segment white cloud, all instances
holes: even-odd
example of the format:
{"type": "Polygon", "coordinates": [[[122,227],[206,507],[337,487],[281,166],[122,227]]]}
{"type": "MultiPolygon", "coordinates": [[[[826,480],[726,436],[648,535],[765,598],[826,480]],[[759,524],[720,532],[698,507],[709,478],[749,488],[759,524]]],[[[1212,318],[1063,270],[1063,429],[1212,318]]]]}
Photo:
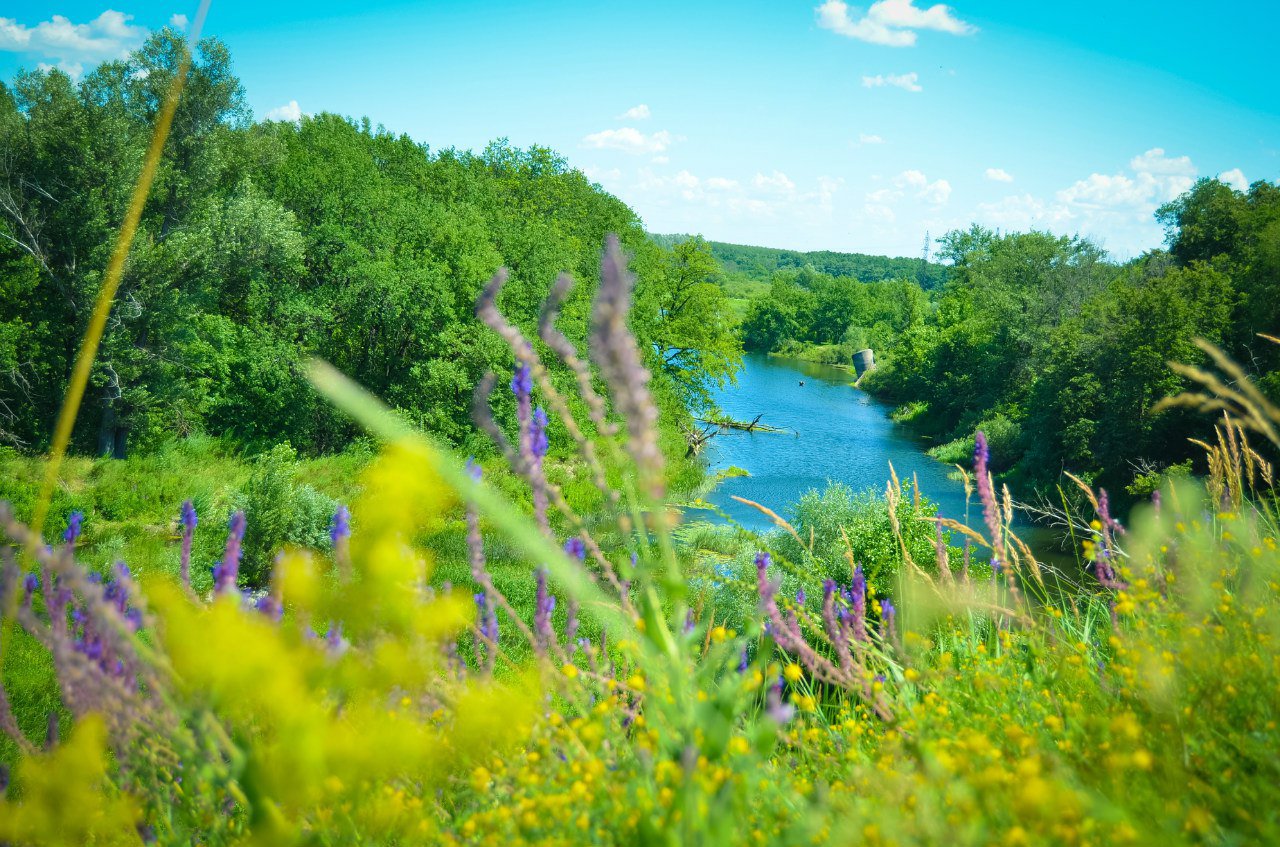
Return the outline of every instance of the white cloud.
{"type": "Polygon", "coordinates": [[[1217,178],[1220,181],[1228,185],[1237,191],[1243,192],[1247,192],[1249,188],[1249,184],[1244,174],[1241,169],[1235,168],[1219,174],[1217,178]]]}
{"type": "Polygon", "coordinates": [[[606,170],[602,170],[591,166],[587,166],[582,169],[583,174],[591,181],[599,183],[615,183],[622,179],[622,173],[618,168],[613,168],[606,170]]]}
{"type": "Polygon", "coordinates": [[[976,28],[956,18],[948,6],[939,4],[923,9],[916,7],[913,0],[879,0],[873,3],[864,16],[855,18],[848,5],[840,0],[827,0],[815,9],[818,25],[844,36],[875,44],[898,47],[913,46],[917,41],[917,30],[933,30],[958,35],[966,35],[976,32],[976,28]]]}
{"type": "Polygon", "coordinates": [[[924,89],[918,84],[918,73],[912,72],[906,74],[898,75],[890,74],[886,75],[866,76],[861,77],[863,86],[868,88],[890,86],[899,87],[911,92],[920,92],[924,89]]]}
{"type": "Polygon", "coordinates": [[[864,213],[868,219],[876,223],[889,224],[893,223],[896,219],[896,213],[889,207],[884,205],[872,204],[866,204],[864,207],[864,213]]]}
{"type": "Polygon", "coordinates": [[[124,58],[144,41],[146,28],[129,24],[133,17],[114,10],[107,10],[89,23],[76,24],[63,15],[53,15],[51,19],[29,27],[11,18],[0,17],[0,51],[23,53],[48,60],[70,73],[70,68],[78,68],[77,75],[86,63],[94,64],[107,60],[124,58]]]}
{"type": "Polygon", "coordinates": [[[668,149],[674,139],[668,131],[660,131],[647,135],[632,127],[623,127],[616,129],[610,129],[588,135],[582,141],[585,146],[598,149],[614,149],[634,155],[653,154],[661,153],[668,149]]]}
{"type": "Polygon", "coordinates": [[[771,176],[766,176],[761,173],[757,173],[752,180],[752,185],[758,189],[770,192],[788,194],[794,191],[796,187],[794,182],[782,172],[775,170],[771,176]]]}
{"type": "Polygon", "coordinates": [[[670,162],[670,157],[663,155],[657,155],[659,156],[654,156],[651,160],[652,163],[660,165],[667,164],[670,162]]]}
{"type": "Polygon", "coordinates": [[[82,74],[84,69],[83,63],[79,62],[72,62],[65,60],[61,60],[56,65],[43,62],[37,63],[37,69],[46,73],[55,69],[60,70],[65,73],[74,80],[78,80],[82,74]]]}
{"type": "Polygon", "coordinates": [[[863,144],[880,144],[884,143],[884,139],[880,136],[875,134],[859,134],[859,142],[863,144]]]}
{"type": "Polygon", "coordinates": [[[627,110],[617,118],[620,120],[644,120],[651,117],[650,108],[645,104],[639,104],[627,110]]]}
{"type": "Polygon", "coordinates": [[[1002,168],[987,168],[985,172],[986,178],[993,181],[1011,183],[1015,178],[1002,168]]]}
{"type": "Polygon", "coordinates": [[[710,177],[705,183],[707,188],[711,190],[723,190],[721,191],[735,190],[740,187],[739,181],[721,177],[710,177]]]}
{"type": "Polygon", "coordinates": [[[974,209],[975,222],[1005,230],[1020,231],[1070,228],[1076,216],[1062,203],[1048,203],[1029,194],[1007,196],[998,202],[980,204],[974,209]]]}
{"type": "Polygon", "coordinates": [[[952,192],[952,188],[947,180],[940,179],[928,185],[920,192],[919,196],[928,202],[934,204],[943,204],[947,202],[952,192]]]}
{"type": "Polygon", "coordinates": [[[928,181],[926,176],[922,171],[915,169],[911,169],[901,172],[894,180],[899,187],[922,188],[927,185],[928,181]]]}
{"type": "Polygon", "coordinates": [[[1188,155],[1175,158],[1166,157],[1164,149],[1156,147],[1146,151],[1142,154],[1131,159],[1130,164],[1131,169],[1139,173],[1149,173],[1155,175],[1174,176],[1192,176],[1197,172],[1188,155]]]}
{"type": "Polygon", "coordinates": [[[296,122],[300,120],[303,114],[296,100],[291,100],[289,103],[275,108],[271,110],[265,115],[265,119],[269,121],[296,122]]]}
{"type": "Polygon", "coordinates": [[[169,25],[181,31],[185,31],[189,24],[188,17],[184,14],[177,13],[170,18],[169,25]]]}

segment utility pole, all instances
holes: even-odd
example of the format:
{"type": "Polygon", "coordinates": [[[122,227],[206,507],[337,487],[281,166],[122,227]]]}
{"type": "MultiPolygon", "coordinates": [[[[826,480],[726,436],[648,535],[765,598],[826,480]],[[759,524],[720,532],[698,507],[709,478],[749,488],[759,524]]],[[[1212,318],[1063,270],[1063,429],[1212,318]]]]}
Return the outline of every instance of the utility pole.
{"type": "Polygon", "coordinates": [[[930,239],[929,232],[926,230],[923,244],[920,267],[918,275],[918,282],[922,288],[927,288],[929,279],[928,272],[928,264],[930,252],[930,239]]]}

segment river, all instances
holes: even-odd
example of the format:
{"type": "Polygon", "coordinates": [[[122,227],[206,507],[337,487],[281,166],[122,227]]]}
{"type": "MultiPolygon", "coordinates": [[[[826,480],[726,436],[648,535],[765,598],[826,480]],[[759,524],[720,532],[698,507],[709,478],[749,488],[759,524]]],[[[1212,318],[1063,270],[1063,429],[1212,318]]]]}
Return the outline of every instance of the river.
{"type": "MultiPolygon", "coordinates": [[[[922,493],[939,506],[939,514],[976,526],[981,523],[981,509],[975,498],[966,509],[964,489],[954,468],[927,456],[925,443],[888,418],[889,408],[853,386],[854,373],[834,366],[748,353],[736,383],[715,393],[715,401],[731,418],[748,421],[762,414],[761,423],[784,429],[786,433],[723,431],[711,439],[703,452],[712,473],[735,465],[751,475],[727,479],[706,499],[734,521],[749,529],[768,530],[772,522],[757,510],[733,500],[733,495],[756,501],[789,518],[792,505],[808,490],[825,488],[829,481],[845,483],[855,491],[885,490],[890,462],[902,480],[916,478],[922,493]]],[[[1050,532],[1023,524],[1018,533],[1042,555],[1052,545],[1050,532]]]]}

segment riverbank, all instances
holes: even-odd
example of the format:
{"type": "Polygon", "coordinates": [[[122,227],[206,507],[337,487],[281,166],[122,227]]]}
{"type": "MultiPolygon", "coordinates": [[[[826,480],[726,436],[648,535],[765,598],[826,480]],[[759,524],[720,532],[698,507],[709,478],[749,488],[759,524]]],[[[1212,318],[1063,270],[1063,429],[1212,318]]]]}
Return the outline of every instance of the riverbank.
{"type": "MultiPolygon", "coordinates": [[[[882,494],[890,477],[890,465],[901,480],[914,481],[924,496],[938,505],[940,515],[974,526],[981,522],[980,506],[968,499],[956,467],[929,454],[941,445],[922,436],[907,414],[900,425],[893,409],[868,393],[851,387],[850,371],[837,366],[770,354],[747,354],[737,385],[719,390],[714,399],[728,417],[751,420],[760,415],[760,421],[793,434],[726,432],[711,439],[704,451],[709,475],[736,466],[750,474],[727,479],[707,498],[717,517],[759,532],[773,527],[768,517],[732,498],[739,497],[758,502],[785,516],[808,491],[823,491],[831,482],[843,483],[856,492],[871,490],[882,494]]],[[[1061,549],[1057,531],[1033,524],[1024,517],[1016,522],[1019,534],[1039,556],[1063,566],[1075,563],[1074,554],[1061,549]]]]}

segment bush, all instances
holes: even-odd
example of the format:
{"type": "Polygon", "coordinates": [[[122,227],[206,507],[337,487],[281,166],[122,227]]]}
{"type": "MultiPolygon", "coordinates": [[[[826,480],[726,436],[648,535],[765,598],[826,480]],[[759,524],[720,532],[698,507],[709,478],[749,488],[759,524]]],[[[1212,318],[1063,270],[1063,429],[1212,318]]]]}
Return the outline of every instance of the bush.
{"type": "MultiPolygon", "coordinates": [[[[851,576],[844,537],[847,535],[854,562],[862,568],[869,584],[884,593],[889,593],[904,562],[900,548],[892,530],[888,505],[884,497],[872,490],[856,493],[844,483],[829,483],[824,491],[810,490],[794,506],[793,527],[807,546],[812,538],[812,551],[805,550],[788,532],[778,535],[775,547],[779,555],[798,565],[808,561],[816,572],[816,581],[806,580],[811,586],[829,578],[848,585],[851,576]]],[[[931,524],[918,518],[936,515],[936,506],[923,497],[917,511],[909,484],[903,484],[897,511],[897,518],[909,552],[916,563],[928,569],[935,562],[935,535],[931,524]]]]}
{"type": "Polygon", "coordinates": [[[297,457],[296,451],[286,443],[275,447],[255,460],[251,477],[234,507],[245,511],[247,521],[240,572],[242,584],[250,588],[262,588],[268,580],[275,554],[288,545],[321,549],[329,546],[328,529],[338,502],[307,485],[295,482],[293,473],[297,457]]]}
{"type": "MultiPolygon", "coordinates": [[[[1013,466],[1023,454],[1021,425],[1002,413],[997,412],[979,422],[973,429],[973,434],[981,430],[986,436],[991,455],[990,466],[995,471],[1003,471],[1013,466]]],[[[948,464],[972,465],[975,446],[975,434],[970,435],[930,448],[927,452],[931,457],[948,464]]]]}

